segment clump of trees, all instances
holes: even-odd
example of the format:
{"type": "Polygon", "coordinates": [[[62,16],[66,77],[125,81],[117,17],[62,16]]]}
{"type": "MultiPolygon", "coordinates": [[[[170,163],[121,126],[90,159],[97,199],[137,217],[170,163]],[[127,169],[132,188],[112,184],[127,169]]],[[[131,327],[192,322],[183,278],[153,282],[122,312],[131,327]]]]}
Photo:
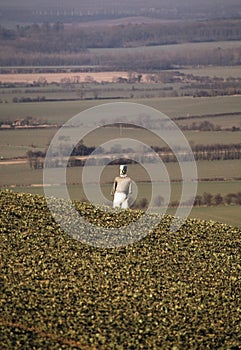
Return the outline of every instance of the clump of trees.
{"type": "MultiPolygon", "coordinates": [[[[201,195],[196,195],[194,202],[190,203],[188,202],[182,204],[183,206],[187,206],[192,205],[195,207],[205,207],[225,205],[241,205],[241,192],[235,193],[229,193],[225,195],[221,195],[220,193],[214,194],[207,192],[205,192],[201,195]]],[[[138,209],[145,209],[147,208],[149,204],[148,200],[144,197],[134,203],[133,204],[133,208],[138,209]]],[[[154,198],[154,206],[159,207],[161,207],[165,205],[164,200],[165,199],[161,196],[159,195],[154,198]]],[[[177,201],[171,201],[168,205],[169,208],[175,208],[179,206],[180,205],[179,201],[175,200],[177,201]]]]}
{"type": "MultiPolygon", "coordinates": [[[[207,192],[205,192],[201,195],[196,195],[196,196],[193,203],[189,202],[183,203],[183,206],[193,205],[195,207],[204,207],[224,205],[241,205],[241,192],[235,193],[229,193],[225,195],[219,194],[221,193],[214,194],[207,192]]],[[[164,200],[161,196],[157,196],[154,200],[154,205],[158,207],[159,206],[163,206],[164,204],[164,200]]],[[[168,206],[169,207],[174,208],[179,206],[180,205],[179,201],[171,201],[168,206]]],[[[147,207],[148,203],[147,199],[145,202],[147,207]]]]}
{"type": "Polygon", "coordinates": [[[208,120],[204,120],[199,123],[194,122],[189,125],[186,125],[182,126],[182,130],[187,130],[204,131],[220,131],[221,129],[221,127],[217,125],[215,125],[209,121],[208,120]]]}
{"type": "Polygon", "coordinates": [[[46,99],[46,97],[44,96],[28,97],[30,96],[26,97],[28,96],[16,97],[17,96],[13,97],[12,102],[15,103],[21,103],[38,102],[44,102],[46,99]]]}
{"type": "MultiPolygon", "coordinates": [[[[208,161],[216,160],[241,159],[241,143],[239,144],[221,144],[205,145],[199,144],[201,145],[193,145],[192,150],[194,157],[196,161],[205,160],[210,160],[208,161]]],[[[177,160],[176,156],[168,147],[164,147],[152,146],[153,150],[158,153],[163,161],[167,163],[170,162],[176,162],[177,160]]],[[[181,161],[189,160],[189,154],[184,152],[180,149],[175,153],[180,154],[180,158],[178,158],[183,160],[181,161]]]]}
{"type": "Polygon", "coordinates": [[[228,205],[241,205],[241,192],[235,193],[229,193],[225,195],[221,195],[220,193],[216,194],[215,195],[204,191],[203,195],[197,195],[194,202],[194,206],[209,206],[228,205]]]}

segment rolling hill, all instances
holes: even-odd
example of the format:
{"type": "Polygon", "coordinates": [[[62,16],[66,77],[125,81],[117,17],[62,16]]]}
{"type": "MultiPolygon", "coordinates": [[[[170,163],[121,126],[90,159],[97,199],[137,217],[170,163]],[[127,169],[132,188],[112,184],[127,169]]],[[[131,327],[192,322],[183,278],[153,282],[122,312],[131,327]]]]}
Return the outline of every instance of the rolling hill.
{"type": "MultiPolygon", "coordinates": [[[[123,247],[103,249],[90,246],[73,239],[62,231],[54,221],[43,197],[9,191],[0,191],[1,277],[0,336],[2,349],[44,349],[181,349],[239,349],[241,345],[240,302],[241,288],[240,282],[241,262],[240,229],[210,221],[188,219],[177,232],[170,231],[171,216],[160,217],[160,223],[149,235],[137,242],[123,247]]],[[[136,219],[142,213],[130,210],[103,214],[102,208],[88,204],[75,202],[75,206],[79,213],[92,223],[109,227],[121,226],[136,219]]],[[[65,204],[61,201],[53,199],[56,206],[65,204]]]]}

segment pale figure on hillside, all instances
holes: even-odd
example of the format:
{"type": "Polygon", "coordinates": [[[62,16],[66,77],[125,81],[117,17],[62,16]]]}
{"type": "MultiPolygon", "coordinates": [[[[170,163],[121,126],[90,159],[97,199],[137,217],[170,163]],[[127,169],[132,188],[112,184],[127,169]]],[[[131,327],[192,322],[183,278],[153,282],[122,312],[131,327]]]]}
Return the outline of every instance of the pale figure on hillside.
{"type": "Polygon", "coordinates": [[[114,181],[113,187],[111,193],[114,197],[113,202],[113,208],[120,208],[125,209],[129,208],[129,202],[128,204],[129,195],[131,194],[132,190],[132,182],[131,178],[127,175],[127,165],[120,165],[120,175],[115,178],[114,181]]]}

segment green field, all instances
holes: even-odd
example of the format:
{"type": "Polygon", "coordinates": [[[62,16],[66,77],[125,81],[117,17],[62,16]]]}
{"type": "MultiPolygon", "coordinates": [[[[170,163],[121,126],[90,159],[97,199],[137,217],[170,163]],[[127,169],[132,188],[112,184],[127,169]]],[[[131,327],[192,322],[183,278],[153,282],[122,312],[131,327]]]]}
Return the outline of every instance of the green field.
{"type": "Polygon", "coordinates": [[[189,43],[185,43],[169,45],[143,46],[144,47],[128,48],[96,48],[91,49],[89,50],[97,55],[97,56],[105,53],[110,55],[116,53],[120,54],[124,54],[132,52],[140,53],[150,52],[163,54],[172,52],[174,53],[185,52],[191,50],[200,50],[219,49],[219,48],[223,49],[240,48],[240,41],[220,41],[216,42],[207,42],[189,43]]]}
{"type": "MultiPolygon", "coordinates": [[[[235,226],[241,226],[241,221],[240,214],[241,206],[233,205],[228,206],[220,205],[221,206],[201,207],[194,207],[191,212],[190,217],[195,217],[208,220],[215,220],[235,226]]],[[[199,182],[197,192],[198,195],[203,195],[204,191],[213,195],[220,194],[224,196],[229,193],[235,193],[240,192],[241,185],[241,181],[213,182],[199,182]]],[[[170,185],[171,195],[170,201],[178,201],[180,198],[182,187],[182,183],[175,183],[154,185],[154,200],[158,194],[166,191],[170,185]]],[[[136,205],[143,198],[150,200],[151,196],[152,186],[150,183],[137,183],[138,195],[136,201],[136,205]]],[[[85,201],[85,194],[81,185],[69,185],[68,187],[69,195],[72,200],[85,201]]],[[[43,187],[39,186],[23,187],[19,186],[11,189],[17,192],[21,192],[44,195],[43,187]]],[[[97,204],[104,204],[111,205],[112,197],[110,193],[112,187],[112,183],[107,184],[102,184],[101,189],[106,200],[107,201],[97,204]]],[[[56,198],[60,196],[62,190],[61,186],[55,186],[54,191],[56,198]]],[[[91,190],[93,194],[97,190],[98,186],[91,184],[91,190]]],[[[176,209],[170,208],[167,212],[174,216],[176,209]]],[[[186,194],[183,200],[187,199],[190,194],[186,194]]]]}
{"type": "MultiPolygon", "coordinates": [[[[30,129],[0,130],[0,157],[7,158],[21,157],[25,156],[28,150],[36,151],[37,150],[45,151],[58,130],[54,128],[47,128],[45,129],[30,129]]],[[[110,140],[118,138],[124,138],[135,139],[144,143],[149,146],[157,146],[162,147],[166,145],[162,140],[154,134],[144,129],[122,128],[121,130],[118,128],[111,128],[97,128],[91,133],[84,137],[84,144],[88,146],[98,146],[110,140]]],[[[199,131],[183,131],[184,134],[191,146],[200,144],[204,145],[221,144],[237,144],[241,142],[241,131],[232,132],[230,131],[207,131],[203,132],[199,131]]]]}
{"type": "MultiPolygon", "coordinates": [[[[42,184],[43,169],[31,169],[28,163],[24,164],[16,165],[0,165],[0,185],[3,186],[19,185],[28,186],[32,184],[42,184]]],[[[240,179],[241,168],[240,165],[240,160],[226,160],[224,161],[205,161],[197,162],[197,172],[199,180],[206,179],[214,180],[218,178],[223,178],[232,181],[235,179],[240,179]]],[[[134,164],[128,166],[130,176],[137,182],[144,182],[148,181],[148,177],[142,167],[134,164]]],[[[67,168],[67,182],[71,184],[81,184],[82,168],[80,167],[67,168]]],[[[171,181],[177,181],[181,179],[180,166],[176,163],[164,163],[171,181]]],[[[101,180],[102,183],[109,183],[113,180],[113,176],[118,173],[118,166],[107,166],[103,173],[105,179],[101,180]]],[[[93,172],[97,170],[98,172],[99,167],[93,167],[93,172]]]]}
{"type": "Polygon", "coordinates": [[[4,158],[8,158],[21,157],[26,156],[26,152],[29,150],[38,150],[45,151],[48,145],[51,141],[53,137],[57,130],[53,128],[54,129],[30,129],[0,130],[0,156],[4,158]]]}
{"type": "MultiPolygon", "coordinates": [[[[146,105],[154,108],[164,113],[169,117],[186,116],[225,113],[233,113],[240,112],[241,100],[241,96],[220,96],[216,97],[199,98],[187,97],[158,98],[130,99],[126,102],[132,102],[146,105]]],[[[0,104],[0,121],[9,120],[15,121],[13,120],[30,116],[34,117],[43,122],[47,122],[55,124],[62,124],[77,114],[89,108],[97,106],[104,103],[119,102],[123,100],[87,100],[85,101],[39,102],[31,103],[7,103],[0,104]]]]}
{"type": "Polygon", "coordinates": [[[222,131],[212,132],[206,131],[208,132],[185,131],[184,134],[191,145],[192,144],[196,144],[194,145],[201,144],[205,145],[222,144],[239,144],[241,141],[241,132],[222,131]]]}
{"type": "Polygon", "coordinates": [[[222,67],[224,66],[217,67],[219,66],[213,67],[212,66],[206,67],[203,66],[201,67],[194,68],[192,67],[178,70],[182,73],[187,74],[192,74],[196,76],[204,76],[215,77],[228,78],[232,77],[241,78],[241,71],[240,66],[228,66],[222,67]]]}
{"type": "MultiPolygon", "coordinates": [[[[241,206],[237,206],[233,205],[235,206],[227,206],[211,207],[193,208],[189,216],[191,218],[198,218],[204,220],[209,220],[216,221],[221,223],[225,223],[232,226],[241,227],[241,206]]],[[[171,210],[169,212],[171,215],[171,210]]]]}
{"type": "MultiPolygon", "coordinates": [[[[228,160],[226,161],[207,161],[197,162],[197,168],[199,181],[197,194],[201,195],[205,192],[215,195],[219,193],[223,196],[229,193],[237,193],[241,191],[241,181],[233,180],[235,178],[240,178],[240,160],[228,160]],[[205,178],[209,178],[214,180],[217,178],[226,178],[226,181],[200,181],[205,178]]],[[[43,194],[42,179],[42,169],[36,170],[31,169],[27,163],[20,165],[4,165],[0,166],[0,183],[2,188],[13,186],[14,191],[31,193],[36,194],[43,194]]],[[[194,208],[191,213],[192,217],[196,216],[205,220],[205,214],[208,214],[207,218],[212,219],[219,218],[219,221],[235,225],[241,225],[240,216],[241,207],[235,206],[200,208],[194,208]]],[[[137,184],[138,192],[137,202],[144,198],[150,200],[152,187],[150,183],[145,183],[150,180],[149,176],[142,166],[138,165],[129,165],[129,174],[137,184]]],[[[66,181],[67,181],[70,198],[74,200],[84,200],[85,196],[82,185],[82,167],[68,168],[66,181]]],[[[118,166],[109,166],[104,168],[103,172],[100,179],[101,189],[106,199],[106,204],[113,200],[110,195],[113,179],[118,173],[118,166]]],[[[181,179],[180,169],[177,163],[166,163],[165,165],[171,180],[176,181],[181,179]]],[[[171,196],[171,201],[180,200],[181,190],[181,182],[172,182],[170,186],[171,196]]],[[[169,183],[161,183],[154,188],[154,200],[157,195],[162,195],[163,192],[169,188],[169,183]]],[[[98,167],[90,167],[90,173],[100,172],[98,167]]],[[[89,184],[93,194],[98,185],[89,184]]],[[[57,197],[61,191],[61,187],[55,187],[57,197]]],[[[171,208],[167,212],[174,213],[171,208]]]]}
{"type": "Polygon", "coordinates": [[[241,128],[241,111],[240,114],[236,115],[223,115],[205,116],[194,118],[194,117],[176,121],[176,122],[180,127],[181,128],[184,126],[189,126],[189,127],[194,123],[198,124],[199,126],[201,122],[207,121],[211,123],[216,127],[220,127],[220,129],[231,129],[233,126],[237,128],[241,128]]]}
{"type": "MultiPolygon", "coordinates": [[[[205,192],[211,193],[213,195],[220,193],[224,196],[229,193],[236,193],[241,192],[241,181],[214,181],[210,182],[206,181],[200,181],[198,184],[197,194],[201,195],[205,192]]],[[[170,186],[172,193],[171,200],[175,201],[180,199],[182,184],[178,182],[174,182],[172,183],[162,183],[152,185],[158,190],[153,192],[157,195],[159,190],[160,195],[170,186]]],[[[68,188],[70,196],[73,200],[84,198],[84,194],[82,185],[73,185],[69,184],[68,188]]],[[[137,185],[139,194],[139,198],[147,197],[147,198],[151,196],[151,183],[146,183],[140,182],[135,185],[137,185]]],[[[41,185],[35,185],[23,187],[20,184],[16,187],[12,187],[14,190],[33,193],[38,194],[36,193],[43,194],[43,189],[41,185]]],[[[107,184],[101,184],[101,189],[108,200],[111,200],[110,192],[112,187],[112,183],[107,184]]],[[[96,188],[100,185],[94,184],[90,184],[90,186],[96,188]]],[[[61,190],[61,186],[57,186],[56,187],[56,192],[59,193],[58,188],[59,187],[61,190]]]]}
{"type": "MultiPolygon", "coordinates": [[[[234,226],[241,227],[241,206],[233,205],[227,206],[219,205],[221,206],[201,207],[194,207],[188,217],[203,219],[201,220],[213,220],[234,226]]],[[[222,194],[229,193],[236,190],[240,191],[241,186],[241,182],[230,182],[226,183],[217,183],[213,184],[209,183],[202,183],[198,185],[198,194],[202,194],[205,190],[213,194],[222,193],[222,194]]],[[[83,201],[85,197],[82,186],[68,186],[69,195],[72,200],[83,201]]],[[[150,198],[151,184],[138,184],[139,196],[137,202],[143,198],[150,198]]],[[[35,186],[37,187],[20,187],[12,188],[14,191],[35,194],[44,194],[42,187],[35,186]]],[[[112,196],[110,196],[111,184],[101,187],[106,198],[105,204],[111,205],[112,196]]],[[[181,185],[173,183],[175,184],[171,184],[172,194],[171,200],[180,198],[180,193],[181,185]]],[[[173,208],[168,208],[166,214],[175,215],[177,209],[173,208]]],[[[61,192],[60,186],[55,188],[56,197],[58,197],[61,192]]]]}
{"type": "MultiPolygon", "coordinates": [[[[199,115],[225,113],[240,113],[241,96],[226,96],[225,97],[199,98],[184,97],[180,98],[159,98],[131,100],[128,101],[144,104],[157,109],[172,117],[182,116],[186,117],[199,115]]],[[[109,100],[94,100],[92,101],[52,102],[30,103],[1,103],[0,108],[0,120],[13,120],[27,116],[31,116],[44,122],[61,124],[79,112],[102,103],[109,103],[109,100]]],[[[236,193],[240,191],[240,181],[234,181],[241,178],[241,171],[240,160],[228,160],[224,161],[205,161],[197,162],[198,177],[199,181],[198,194],[209,192],[213,194],[221,193],[223,195],[232,192],[236,193]],[[224,182],[202,182],[201,179],[216,179],[218,178],[228,179],[224,182]]],[[[0,156],[6,158],[11,157],[24,156],[28,150],[40,150],[44,151],[58,129],[41,129],[31,130],[0,130],[0,156]]],[[[0,165],[0,187],[18,186],[14,190],[35,193],[42,193],[42,170],[32,170],[28,164],[16,165],[0,165]]],[[[86,136],[84,142],[88,145],[98,145],[112,138],[120,137],[131,138],[136,138],[149,145],[157,145],[162,146],[163,142],[156,138],[151,133],[138,129],[99,128],[92,133],[86,136]]],[[[229,132],[225,131],[213,132],[198,132],[188,131],[184,133],[191,144],[241,143],[241,132],[229,132]]],[[[198,217],[205,217],[206,211],[215,217],[220,214],[225,223],[232,221],[235,225],[240,221],[239,207],[232,207],[234,215],[230,215],[230,207],[207,208],[194,208],[192,214],[198,217]]],[[[138,200],[144,197],[150,199],[150,184],[145,184],[149,179],[142,167],[134,165],[129,165],[129,172],[132,178],[138,183],[139,189],[138,200]]],[[[83,190],[81,186],[81,168],[67,168],[67,179],[71,198],[80,200],[84,198],[83,190]]],[[[109,194],[114,175],[119,169],[106,166],[101,182],[103,191],[108,200],[112,200],[109,194]]],[[[215,124],[220,124],[224,126],[239,125],[239,116],[232,116],[220,117],[212,116],[207,119],[215,124]]],[[[173,163],[164,163],[172,182],[181,179],[179,164],[173,163]]],[[[180,184],[172,183],[171,201],[180,199],[180,184]]],[[[192,118],[179,122],[190,123],[196,120],[192,118]]],[[[205,120],[202,118],[195,121],[205,120]]]]}
{"type": "MultiPolygon", "coordinates": [[[[19,87],[16,83],[16,88],[12,87],[6,88],[7,87],[0,88],[0,100],[4,103],[12,103],[14,99],[15,103],[23,103],[21,102],[16,102],[16,99],[29,98],[35,99],[38,97],[46,100],[58,101],[62,100],[67,102],[69,100],[90,100],[94,98],[110,100],[108,99],[116,99],[144,98],[148,96],[154,97],[158,97],[162,94],[166,94],[174,88],[177,88],[181,85],[177,83],[171,84],[166,84],[161,82],[153,84],[154,83],[117,83],[108,81],[103,83],[85,83],[82,77],[81,83],[72,83],[69,88],[64,85],[60,86],[60,87],[53,84],[50,84],[44,87],[39,86],[29,87],[19,87]]],[[[119,72],[120,76],[122,76],[123,72],[119,72]]],[[[42,73],[43,79],[44,77],[44,73],[42,73]]],[[[56,73],[57,77],[58,73],[56,73]]]]}

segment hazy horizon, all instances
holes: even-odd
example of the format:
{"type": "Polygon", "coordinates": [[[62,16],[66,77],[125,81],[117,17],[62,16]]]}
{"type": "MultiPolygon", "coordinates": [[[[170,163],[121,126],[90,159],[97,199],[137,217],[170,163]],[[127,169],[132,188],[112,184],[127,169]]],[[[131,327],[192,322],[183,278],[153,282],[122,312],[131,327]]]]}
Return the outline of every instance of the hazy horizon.
{"type": "Polygon", "coordinates": [[[67,15],[72,15],[104,16],[104,18],[123,15],[127,17],[133,15],[139,16],[141,15],[166,19],[177,18],[182,19],[191,18],[189,19],[202,18],[224,18],[241,17],[241,0],[212,0],[158,0],[133,0],[131,2],[127,0],[98,0],[25,0],[1,0],[0,7],[0,16],[1,24],[6,20],[20,21],[30,23],[32,15],[50,16],[54,20],[55,16],[59,16],[61,11],[66,12],[61,14],[64,22],[67,15]],[[38,13],[45,10],[45,13],[38,13]]]}

